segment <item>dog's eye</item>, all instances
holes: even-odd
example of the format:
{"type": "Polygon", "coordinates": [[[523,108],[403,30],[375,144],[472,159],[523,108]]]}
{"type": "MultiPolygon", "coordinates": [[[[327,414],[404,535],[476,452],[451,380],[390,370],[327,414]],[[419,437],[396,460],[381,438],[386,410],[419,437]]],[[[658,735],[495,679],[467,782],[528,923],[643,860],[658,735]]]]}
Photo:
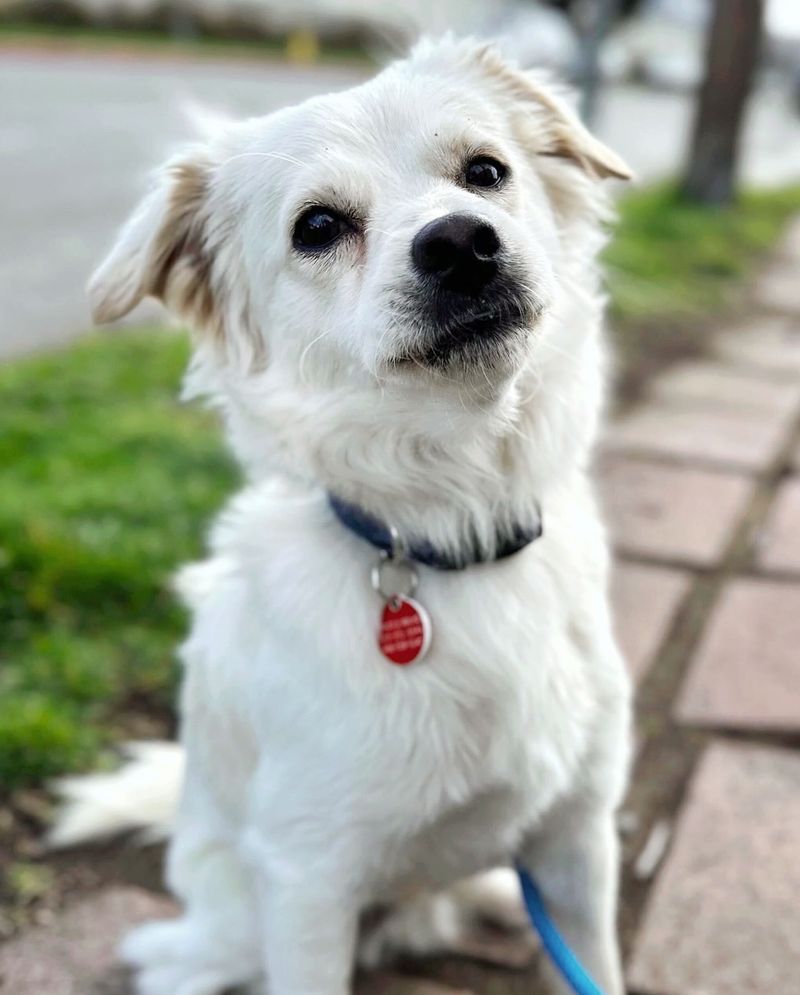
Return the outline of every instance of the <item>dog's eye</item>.
{"type": "Polygon", "coordinates": [[[482,188],[491,188],[499,186],[507,175],[507,168],[496,160],[489,157],[480,157],[472,160],[466,166],[464,175],[467,185],[482,188]]]}
{"type": "Polygon", "coordinates": [[[302,250],[317,250],[325,248],[331,245],[352,227],[348,220],[331,209],[323,207],[316,206],[308,209],[298,218],[293,231],[293,243],[296,248],[302,250]]]}

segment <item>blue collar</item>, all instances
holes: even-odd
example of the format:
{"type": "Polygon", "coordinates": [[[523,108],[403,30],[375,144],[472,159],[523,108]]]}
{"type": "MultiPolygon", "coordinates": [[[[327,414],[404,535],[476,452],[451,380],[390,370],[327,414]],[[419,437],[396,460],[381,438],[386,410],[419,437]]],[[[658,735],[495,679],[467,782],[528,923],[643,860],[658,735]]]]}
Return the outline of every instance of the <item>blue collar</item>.
{"type": "MultiPolygon", "coordinates": [[[[520,551],[542,535],[542,523],[540,513],[530,525],[514,524],[510,532],[498,532],[495,554],[488,558],[481,549],[476,539],[457,554],[435,548],[428,540],[409,538],[406,544],[405,557],[414,562],[440,570],[463,570],[471,565],[505,559],[520,551]]],[[[328,498],[330,506],[340,523],[360,538],[387,554],[391,554],[393,546],[390,528],[382,521],[358,506],[345,501],[329,493],[328,498]]]]}

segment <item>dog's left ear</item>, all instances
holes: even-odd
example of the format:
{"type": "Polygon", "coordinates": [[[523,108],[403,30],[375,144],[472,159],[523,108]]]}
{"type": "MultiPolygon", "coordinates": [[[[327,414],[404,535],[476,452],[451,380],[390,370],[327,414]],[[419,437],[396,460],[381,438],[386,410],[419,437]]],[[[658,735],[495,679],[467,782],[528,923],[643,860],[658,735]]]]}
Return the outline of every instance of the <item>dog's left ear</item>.
{"type": "Polygon", "coordinates": [[[550,89],[540,84],[536,79],[520,73],[522,90],[525,98],[535,104],[545,112],[544,142],[538,154],[571,160],[589,175],[601,179],[613,177],[622,180],[633,179],[633,173],[621,157],[592,135],[571,108],[550,89]]]}
{"type": "Polygon", "coordinates": [[[612,177],[624,180],[632,179],[633,174],[621,157],[592,135],[558,92],[558,88],[535,74],[522,71],[510,65],[493,45],[482,45],[469,51],[469,57],[478,64],[481,71],[491,77],[511,103],[513,113],[519,116],[520,129],[534,154],[560,158],[571,161],[592,178],[601,179],[612,177]]]}

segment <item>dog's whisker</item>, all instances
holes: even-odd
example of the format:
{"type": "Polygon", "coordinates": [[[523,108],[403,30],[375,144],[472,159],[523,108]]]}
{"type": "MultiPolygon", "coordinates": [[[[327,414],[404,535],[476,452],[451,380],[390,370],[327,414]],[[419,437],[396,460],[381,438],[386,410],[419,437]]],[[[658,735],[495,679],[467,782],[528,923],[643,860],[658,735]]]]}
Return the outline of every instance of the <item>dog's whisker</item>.
{"type": "Polygon", "coordinates": [[[309,165],[285,153],[269,152],[263,151],[239,152],[229,157],[224,161],[227,163],[246,158],[266,158],[284,161],[296,166],[303,167],[309,165]]]}
{"type": "Polygon", "coordinates": [[[306,345],[300,357],[298,367],[298,374],[300,381],[305,383],[305,362],[308,354],[313,348],[316,345],[330,334],[330,330],[326,329],[306,345]]]}

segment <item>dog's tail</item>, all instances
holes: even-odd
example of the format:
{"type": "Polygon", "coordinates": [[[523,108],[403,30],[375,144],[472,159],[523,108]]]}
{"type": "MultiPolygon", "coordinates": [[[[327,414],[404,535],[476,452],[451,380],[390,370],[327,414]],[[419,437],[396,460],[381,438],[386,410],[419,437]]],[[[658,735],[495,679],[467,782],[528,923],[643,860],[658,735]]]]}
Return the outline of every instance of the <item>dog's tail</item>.
{"type": "Polygon", "coordinates": [[[159,741],[129,743],[125,748],[126,761],[117,771],[64,778],[55,783],[54,789],[61,802],[45,842],[50,848],[62,848],[93,841],[128,831],[138,831],[141,842],[153,842],[168,838],[172,829],[184,774],[185,761],[184,750],[179,744],[159,741]]]}

